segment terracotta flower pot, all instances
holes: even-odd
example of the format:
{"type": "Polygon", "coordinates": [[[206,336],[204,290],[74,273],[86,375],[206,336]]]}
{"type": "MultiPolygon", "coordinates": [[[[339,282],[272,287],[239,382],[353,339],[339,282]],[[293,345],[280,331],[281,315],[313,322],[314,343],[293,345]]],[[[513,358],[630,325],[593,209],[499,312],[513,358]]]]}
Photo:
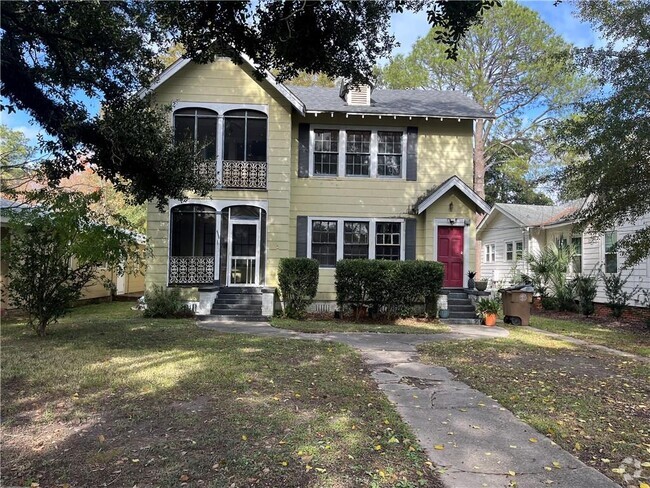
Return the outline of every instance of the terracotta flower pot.
{"type": "Polygon", "coordinates": [[[487,326],[495,326],[496,322],[497,316],[496,314],[486,314],[484,319],[486,327],[487,326]]]}

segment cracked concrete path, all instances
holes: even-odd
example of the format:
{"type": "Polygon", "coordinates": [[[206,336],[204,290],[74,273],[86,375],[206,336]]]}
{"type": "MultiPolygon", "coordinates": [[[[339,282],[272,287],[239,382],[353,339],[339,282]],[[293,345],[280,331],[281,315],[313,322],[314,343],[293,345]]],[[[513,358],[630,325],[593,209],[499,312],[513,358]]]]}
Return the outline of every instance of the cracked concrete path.
{"type": "Polygon", "coordinates": [[[342,342],[357,349],[370,369],[378,386],[396,407],[403,419],[409,424],[429,458],[440,471],[442,480],[448,488],[468,488],[483,487],[496,488],[552,486],[562,488],[607,488],[620,486],[601,473],[589,467],[499,405],[495,400],[459,381],[444,367],[428,365],[418,362],[417,345],[426,342],[468,339],[507,337],[508,333],[506,329],[453,325],[450,333],[429,334],[337,333],[309,334],[274,328],[266,323],[224,323],[207,321],[198,322],[200,327],[227,333],[243,333],[271,337],[342,342]]]}

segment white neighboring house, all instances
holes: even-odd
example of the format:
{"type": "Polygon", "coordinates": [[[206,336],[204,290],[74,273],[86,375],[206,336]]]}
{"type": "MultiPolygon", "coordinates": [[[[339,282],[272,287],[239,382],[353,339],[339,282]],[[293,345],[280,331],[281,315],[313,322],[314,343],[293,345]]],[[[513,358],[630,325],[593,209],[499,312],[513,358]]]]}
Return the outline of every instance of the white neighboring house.
{"type": "MultiPolygon", "coordinates": [[[[591,233],[587,230],[583,233],[574,233],[575,216],[585,202],[584,198],[557,205],[549,206],[496,203],[477,229],[477,240],[481,240],[481,279],[488,279],[492,288],[511,284],[515,271],[528,272],[527,264],[523,258],[527,252],[534,253],[551,244],[571,244],[576,252],[569,273],[595,274],[601,271],[608,273],[615,273],[623,269],[624,256],[610,250],[616,241],[626,235],[650,224],[650,213],[634,223],[622,225],[602,234],[591,233]]],[[[630,293],[636,287],[643,289],[650,289],[650,257],[628,270],[624,270],[623,277],[630,273],[626,288],[630,293]]],[[[603,283],[599,282],[598,292],[595,302],[606,303],[603,283]]],[[[636,306],[641,305],[638,292],[629,305],[636,306]]]]}

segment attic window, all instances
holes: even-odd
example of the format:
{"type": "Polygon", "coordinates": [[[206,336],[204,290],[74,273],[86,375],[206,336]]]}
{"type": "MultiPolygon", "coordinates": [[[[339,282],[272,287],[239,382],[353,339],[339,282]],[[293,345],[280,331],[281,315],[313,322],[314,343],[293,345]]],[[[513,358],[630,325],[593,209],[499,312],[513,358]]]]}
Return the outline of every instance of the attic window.
{"type": "Polygon", "coordinates": [[[370,106],[370,99],[371,89],[370,85],[364,84],[363,85],[353,86],[349,86],[346,96],[346,103],[349,105],[359,105],[370,106]]]}

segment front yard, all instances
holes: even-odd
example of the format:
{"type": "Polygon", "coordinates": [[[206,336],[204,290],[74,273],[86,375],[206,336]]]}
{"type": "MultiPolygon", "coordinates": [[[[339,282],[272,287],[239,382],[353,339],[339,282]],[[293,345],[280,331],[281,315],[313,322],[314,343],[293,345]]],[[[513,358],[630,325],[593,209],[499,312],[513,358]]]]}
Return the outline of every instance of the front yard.
{"type": "MultiPolygon", "coordinates": [[[[462,381],[491,396],[526,422],[570,452],[616,481],[622,484],[624,474],[633,475],[639,468],[646,483],[650,470],[650,364],[610,355],[584,348],[525,329],[510,326],[509,338],[486,341],[463,341],[427,344],[420,347],[422,361],[448,367],[462,381]]],[[[641,478],[637,478],[630,486],[640,486],[641,478]]],[[[540,326],[539,319],[535,318],[532,326],[540,326]]],[[[570,328],[570,323],[563,323],[563,327],[570,328]]]]}
{"type": "Polygon", "coordinates": [[[442,333],[451,331],[450,327],[436,321],[430,321],[415,318],[399,319],[390,322],[386,321],[382,322],[373,321],[366,319],[355,322],[345,320],[331,319],[310,319],[298,320],[279,318],[273,318],[271,323],[274,327],[307,333],[353,332],[393,333],[412,334],[442,333]]]}
{"type": "Polygon", "coordinates": [[[192,320],[150,320],[130,310],[128,302],[82,307],[53,327],[50,336],[39,340],[18,321],[2,323],[2,484],[24,486],[148,486],[274,487],[333,486],[440,486],[430,465],[397,413],[375,386],[356,353],[344,345],[291,340],[275,340],[235,335],[224,335],[197,329],[192,320]]]}

